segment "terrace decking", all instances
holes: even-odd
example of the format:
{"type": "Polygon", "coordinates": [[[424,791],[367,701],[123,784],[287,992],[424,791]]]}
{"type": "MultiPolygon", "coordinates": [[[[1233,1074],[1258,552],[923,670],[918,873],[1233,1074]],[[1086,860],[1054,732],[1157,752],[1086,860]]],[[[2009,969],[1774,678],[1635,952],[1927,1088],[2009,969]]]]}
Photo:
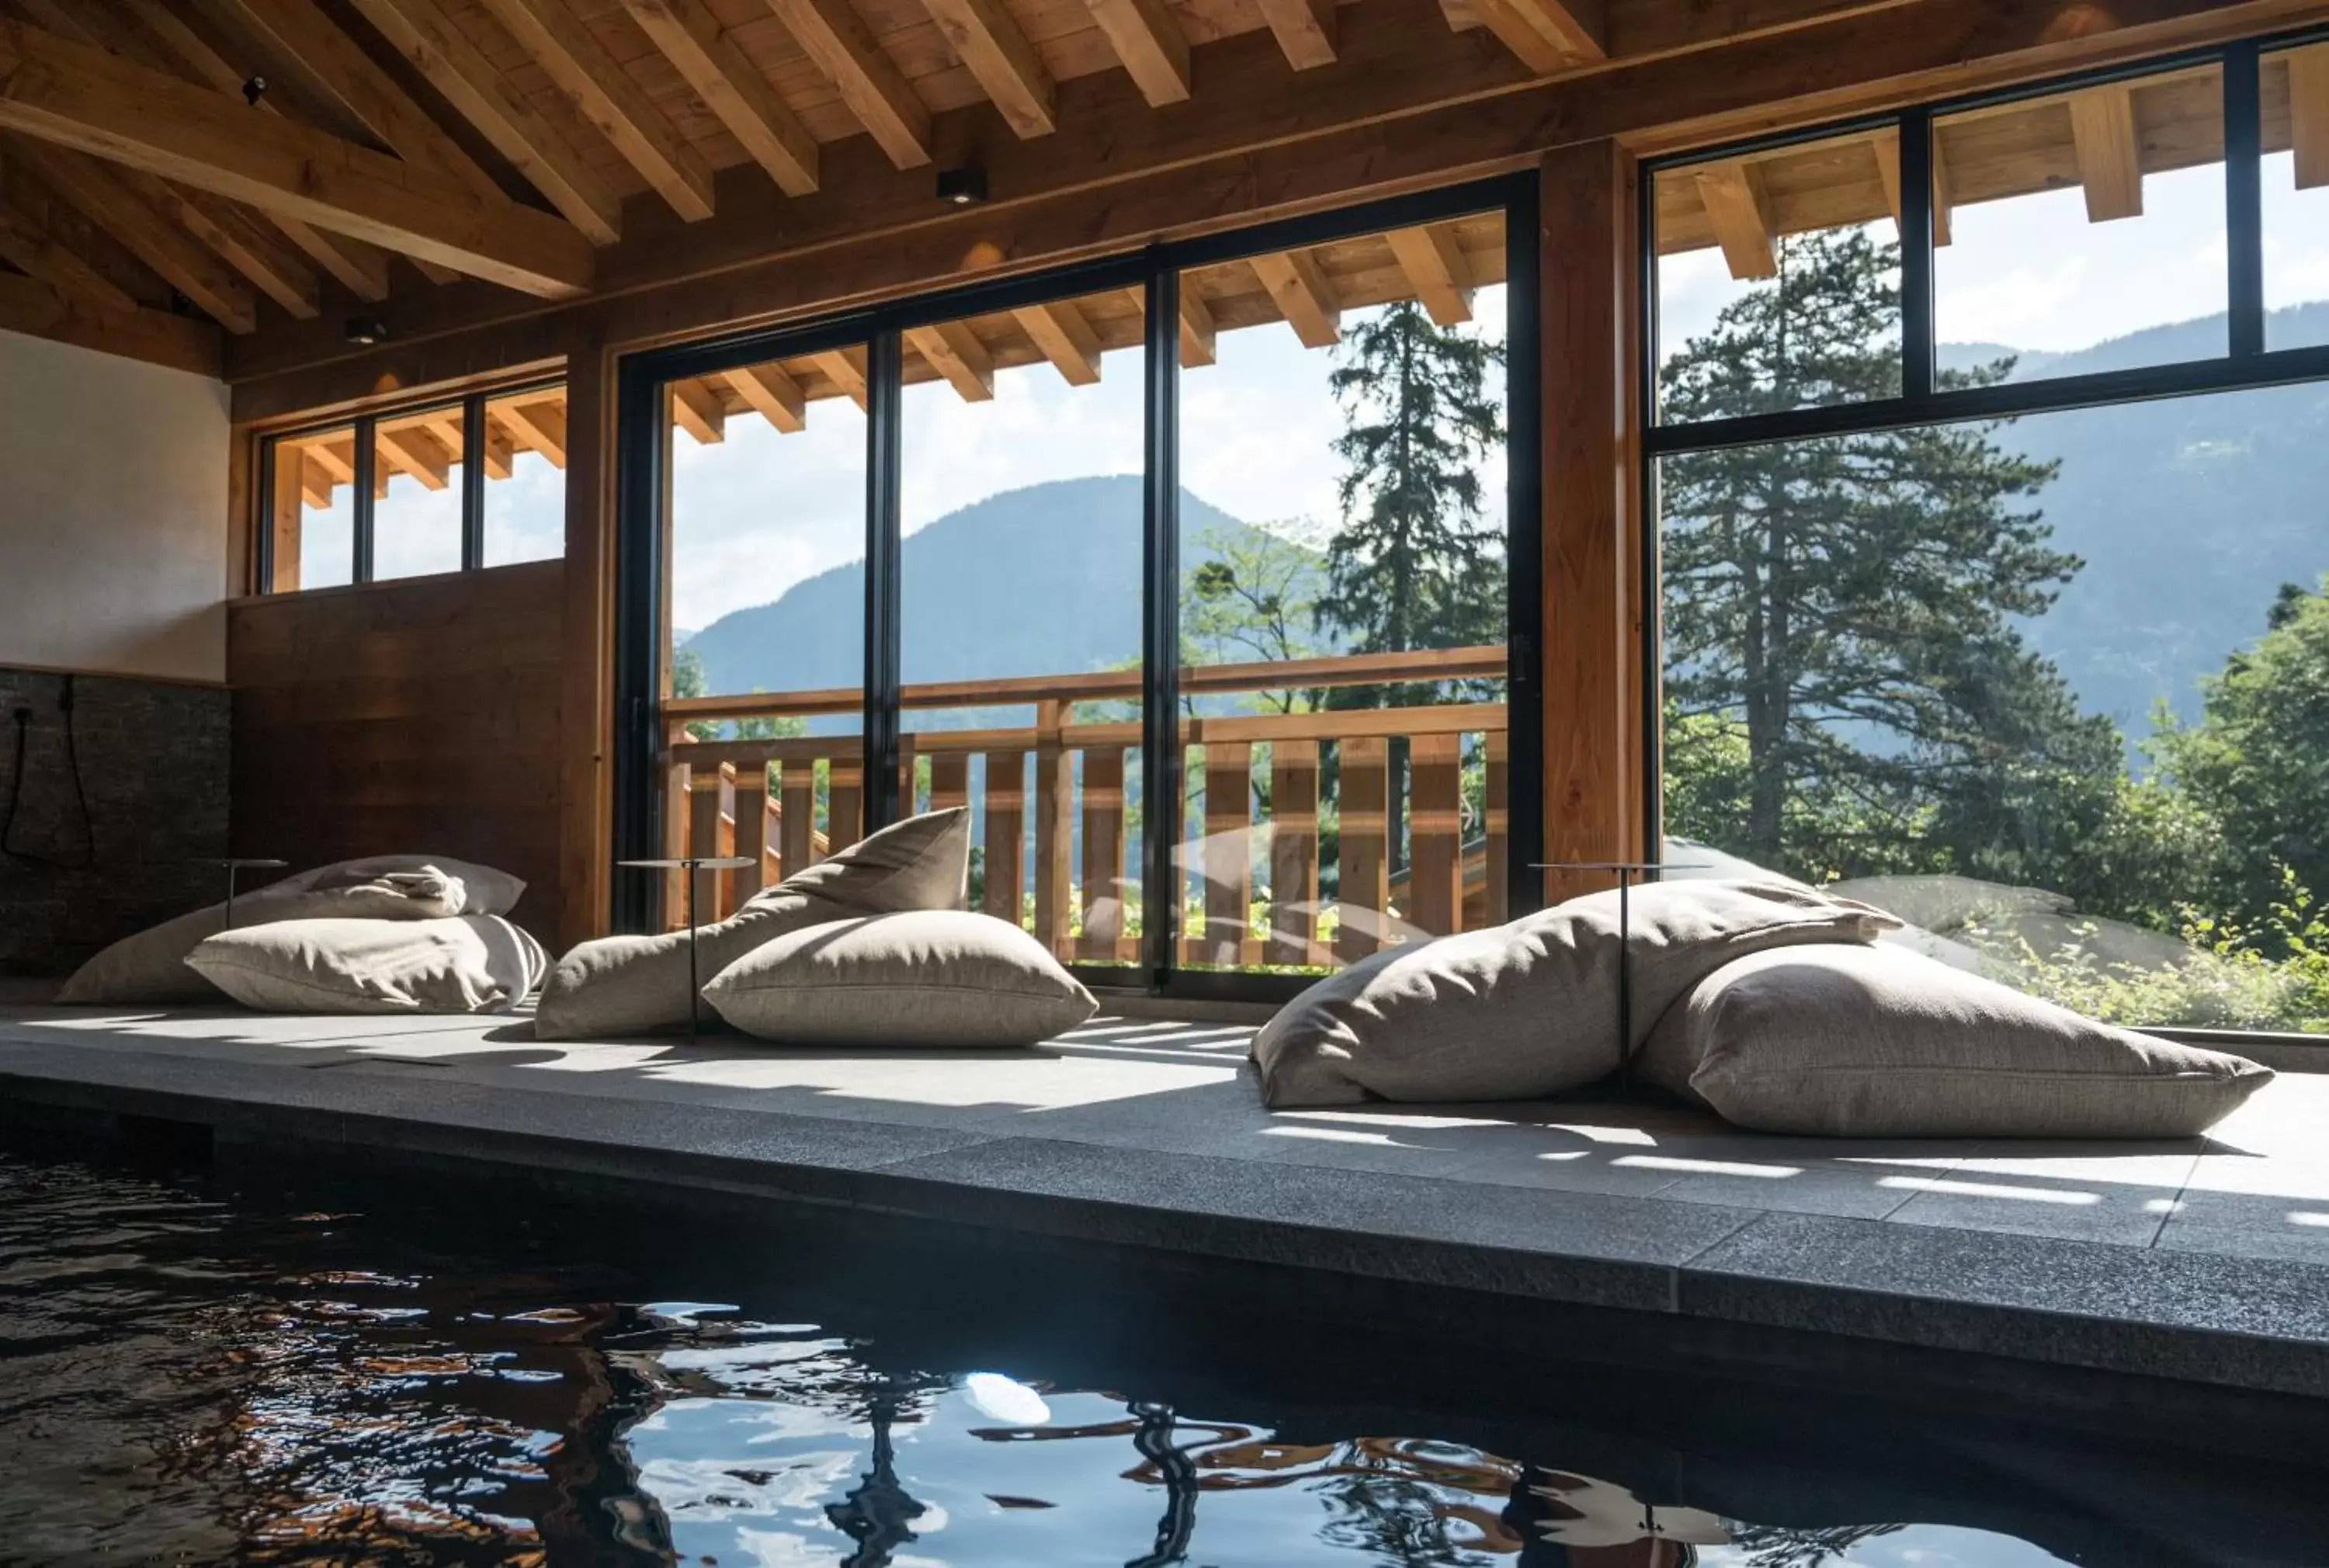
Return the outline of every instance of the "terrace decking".
{"type": "Polygon", "coordinates": [[[1240,1025],[1112,1017],[1030,1052],[840,1054],[771,1049],[732,1038],[601,1044],[539,1043],[525,1019],[267,1018],[233,1011],[74,1009],[0,1005],[0,1113],[35,1122],[79,1112],[158,1116],[211,1125],[222,1144],[306,1141],[902,1213],[937,1219],[1744,1326],[1795,1329],[2317,1397],[2329,1396],[2329,1153],[2314,1131],[2329,1117],[2329,1076],[2290,1071],[2207,1139],[2137,1145],[1817,1141],[1746,1134],[1685,1110],[1606,1103],[1267,1113],[1255,1094],[1240,1025]]]}

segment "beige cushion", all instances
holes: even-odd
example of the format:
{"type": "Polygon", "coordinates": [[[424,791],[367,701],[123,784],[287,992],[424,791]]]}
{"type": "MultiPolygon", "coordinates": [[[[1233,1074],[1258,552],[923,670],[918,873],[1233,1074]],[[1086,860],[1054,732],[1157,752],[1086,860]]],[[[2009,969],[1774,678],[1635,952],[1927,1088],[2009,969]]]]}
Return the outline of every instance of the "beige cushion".
{"type": "Polygon", "coordinates": [[[505,915],[514,907],[528,886],[523,879],[495,868],[447,856],[425,854],[391,854],[344,860],[296,874],[250,895],[256,897],[310,891],[326,891],[365,883],[384,876],[433,871],[458,881],[464,891],[457,914],[505,915]]]}
{"type": "Polygon", "coordinates": [[[238,928],[203,940],[184,962],[234,1000],[258,1010],[295,1013],[485,1013],[506,1011],[524,999],[547,968],[546,953],[532,937],[499,916],[465,915],[429,920],[297,919],[238,928]]]}
{"type": "MultiPolygon", "coordinates": [[[[1283,1107],[1348,1104],[1373,1098],[1420,1102],[1540,1098],[1594,1082],[1616,1071],[1619,915],[1615,891],[1581,897],[1499,927],[1385,949],[1314,985],[1282,1009],[1257,1036],[1252,1048],[1268,1104],[1283,1107]]],[[[1789,884],[1704,880],[1658,883],[1633,890],[1630,928],[1634,1046],[1669,1006],[1702,977],[1744,953],[1792,944],[1866,942],[1900,923],[1877,909],[1789,884]]]]}
{"type": "MultiPolygon", "coordinates": [[[[748,952],[787,932],[864,915],[958,906],[966,897],[969,840],[969,812],[957,806],[898,822],[759,893],[728,919],[697,928],[697,979],[706,981],[748,952]]],[[[684,1029],[689,1020],[687,933],[625,935],[584,942],[560,958],[551,971],[536,1015],[536,1033],[547,1039],[587,1039],[684,1029]]]]}
{"type": "Polygon", "coordinates": [[[1094,998],[1030,934],[1014,925],[985,915],[955,911],[922,911],[868,917],[797,930],[768,942],[731,964],[704,988],[703,996],[732,1026],[764,1038],[797,1045],[984,1047],[1027,1046],[1082,1024],[1098,1009],[1094,998]]]}
{"type": "Polygon", "coordinates": [[[2194,1135],[2230,1113],[2274,1075],[2245,1058],[2185,1047],[2102,1023],[1894,944],[1863,948],[1823,947],[1757,953],[1717,970],[1657,1023],[1636,1064],[1644,1078],[1706,1105],[1739,1125],[1768,1131],[1855,1137],[2164,1138],[2194,1135]]]}
{"type": "MultiPolygon", "coordinates": [[[[486,868],[453,861],[440,865],[406,857],[385,857],[319,868],[238,897],[233,909],[237,927],[292,919],[433,920],[479,911],[470,902],[475,887],[484,887],[489,897],[523,884],[486,868]]],[[[220,991],[184,961],[199,943],[223,929],[227,906],[222,901],[125,938],[95,955],[67,981],[55,1000],[73,1004],[137,1005],[217,1000],[220,991]]]]}

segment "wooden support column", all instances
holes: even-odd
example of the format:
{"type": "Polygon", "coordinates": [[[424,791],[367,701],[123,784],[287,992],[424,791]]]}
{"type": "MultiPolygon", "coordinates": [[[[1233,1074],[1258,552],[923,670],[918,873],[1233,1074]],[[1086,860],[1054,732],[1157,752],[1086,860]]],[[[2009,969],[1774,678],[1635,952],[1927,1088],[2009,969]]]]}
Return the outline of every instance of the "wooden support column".
{"type": "MultiPolygon", "coordinates": [[[[1643,733],[1641,577],[1636,408],[1636,167],[1630,154],[1606,139],[1558,149],[1541,164],[1542,345],[1544,379],[1543,637],[1545,712],[1543,800],[1545,859],[1551,861],[1632,859],[1646,855],[1642,785],[1655,738],[1643,733]]],[[[1606,874],[1548,873],[1544,892],[1548,902],[1615,884],[1606,874]]]]}
{"type": "Polygon", "coordinates": [[[609,866],[612,828],[613,604],[615,533],[612,358],[594,338],[571,344],[567,363],[563,667],[560,719],[561,774],[560,883],[558,928],[561,948],[608,932],[609,915],[609,866]]]}

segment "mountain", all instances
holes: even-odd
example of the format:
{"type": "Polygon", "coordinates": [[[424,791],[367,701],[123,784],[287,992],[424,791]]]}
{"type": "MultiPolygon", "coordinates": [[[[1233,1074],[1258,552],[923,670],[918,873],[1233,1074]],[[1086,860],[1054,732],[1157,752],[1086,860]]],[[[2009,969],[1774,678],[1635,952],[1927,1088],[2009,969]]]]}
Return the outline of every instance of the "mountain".
{"type": "MultiPolygon", "coordinates": [[[[1136,475],[1060,481],[998,493],[936,520],[901,541],[901,641],[904,680],[915,682],[1098,671],[1138,658],[1141,644],[1142,482],[1136,475]]],[[[773,603],[729,613],[695,634],[686,645],[702,658],[711,692],[853,687],[861,678],[864,565],[854,561],[797,583],[773,603]]],[[[1194,542],[1215,530],[1234,540],[1251,527],[1183,489],[1180,500],[1184,569],[1208,556],[1194,542]]]]}

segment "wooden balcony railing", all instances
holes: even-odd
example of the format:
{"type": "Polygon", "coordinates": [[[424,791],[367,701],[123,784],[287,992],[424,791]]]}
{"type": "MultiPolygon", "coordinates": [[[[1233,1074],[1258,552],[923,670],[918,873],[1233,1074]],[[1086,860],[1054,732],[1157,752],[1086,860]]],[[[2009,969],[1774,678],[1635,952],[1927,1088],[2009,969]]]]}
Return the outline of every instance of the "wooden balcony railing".
{"type": "MultiPolygon", "coordinates": [[[[1419,934],[1451,934],[1505,918],[1506,710],[1500,701],[1452,701],[1419,706],[1187,716],[1179,724],[1187,792],[1176,827],[1184,889],[1179,961],[1196,966],[1325,968],[1419,934]]],[[[1137,962],[1141,900],[1129,782],[1138,780],[1142,727],[1136,718],[1077,717],[1142,695],[1137,671],[910,685],[901,694],[908,710],[1033,708],[1033,723],[1012,728],[912,729],[900,738],[900,795],[917,811],[975,804],[978,822],[978,907],[1028,926],[1061,958],[1103,964],[1137,962]]],[[[862,835],[864,761],[853,735],[696,740],[688,725],[856,715],[860,694],[843,690],[669,700],[665,824],[668,853],[745,856],[750,867],[704,878],[696,891],[699,918],[712,918],[862,835]]],[[[1180,682],[1187,697],[1502,680],[1506,653],[1491,647],[1185,669],[1180,682]]],[[[665,905],[677,923],[684,889],[674,879],[665,905]]]]}

